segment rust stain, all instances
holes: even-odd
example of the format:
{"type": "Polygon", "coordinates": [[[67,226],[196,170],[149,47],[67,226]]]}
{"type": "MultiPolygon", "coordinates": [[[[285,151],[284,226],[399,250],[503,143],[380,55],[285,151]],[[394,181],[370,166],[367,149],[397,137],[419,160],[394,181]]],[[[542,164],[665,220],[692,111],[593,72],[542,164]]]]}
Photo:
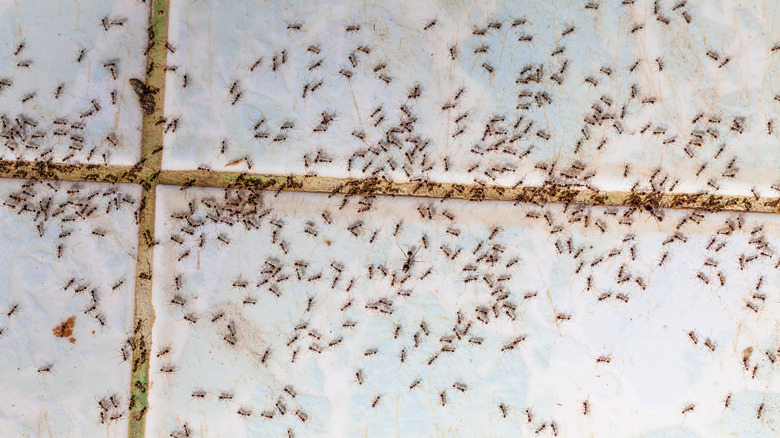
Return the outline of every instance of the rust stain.
{"type": "Polygon", "coordinates": [[[72,338],[73,330],[75,322],[75,316],[71,316],[71,317],[61,323],[56,327],[52,330],[55,336],[62,338],[66,338],[70,337],[70,342],[74,344],[76,339],[72,338]]]}

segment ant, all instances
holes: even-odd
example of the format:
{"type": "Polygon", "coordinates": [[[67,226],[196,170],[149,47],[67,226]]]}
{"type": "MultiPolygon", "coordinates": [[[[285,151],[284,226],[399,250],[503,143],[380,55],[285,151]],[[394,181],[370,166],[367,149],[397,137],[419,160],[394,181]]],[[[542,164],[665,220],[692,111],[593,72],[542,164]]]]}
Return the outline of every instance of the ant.
{"type": "Polygon", "coordinates": [[[412,246],[406,253],[406,258],[402,268],[402,272],[406,273],[409,271],[416,260],[414,259],[419,249],[412,246]]]}
{"type": "Polygon", "coordinates": [[[16,303],[13,303],[6,314],[6,315],[9,319],[20,307],[20,305],[16,303]]]}

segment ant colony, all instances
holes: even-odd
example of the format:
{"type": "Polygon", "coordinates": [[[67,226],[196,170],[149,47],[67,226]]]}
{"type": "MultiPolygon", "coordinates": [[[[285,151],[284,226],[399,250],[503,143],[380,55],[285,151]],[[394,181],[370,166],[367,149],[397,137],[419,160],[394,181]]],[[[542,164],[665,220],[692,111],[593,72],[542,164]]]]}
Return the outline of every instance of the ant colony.
{"type": "Polygon", "coordinates": [[[0,129],[3,143],[0,160],[102,164],[133,165],[140,159],[141,125],[141,111],[129,80],[133,78],[143,78],[145,73],[149,4],[135,0],[123,0],[108,2],[97,0],[81,0],[77,3],[54,7],[41,7],[37,2],[21,2],[14,7],[3,10],[0,14],[7,24],[0,33],[3,43],[1,49],[4,62],[0,68],[0,129]]]}
{"type": "Polygon", "coordinates": [[[157,314],[153,332],[149,428],[159,434],[180,429],[184,418],[189,429],[220,430],[220,436],[235,436],[257,430],[273,435],[319,436],[323,435],[428,436],[445,426],[463,436],[511,436],[545,430],[550,434],[634,435],[667,428],[700,430],[703,435],[746,430],[767,434],[778,419],[765,407],[756,421],[756,408],[776,403],[773,380],[779,346],[772,336],[777,302],[772,299],[780,257],[776,252],[780,222],[772,216],[666,210],[660,220],[639,209],[430,200],[402,198],[166,187],[158,190],[158,214],[165,227],[155,251],[154,304],[157,314]],[[646,403],[652,403],[656,414],[646,415],[646,403]]]}
{"type": "Polygon", "coordinates": [[[21,161],[34,165],[36,179],[3,179],[0,183],[0,337],[0,387],[4,393],[0,403],[0,436],[126,436],[132,402],[130,392],[134,328],[133,324],[140,186],[102,183],[74,183],[47,179],[48,164],[133,165],[140,159],[141,113],[128,79],[145,75],[149,3],[136,0],[81,0],[77,2],[6,2],[0,13],[3,23],[0,41],[0,169],[4,177],[28,178],[31,173],[17,172],[21,161]]]}
{"type": "Polygon", "coordinates": [[[772,1],[640,0],[466,2],[445,7],[432,0],[359,2],[281,1],[85,0],[49,9],[21,1],[0,13],[5,20],[0,68],[0,172],[19,179],[19,168],[34,168],[35,179],[0,181],[0,389],[0,436],[137,436],[163,437],[346,436],[778,436],[780,424],[778,313],[780,216],[722,210],[758,211],[780,194],[777,69],[780,65],[779,10],[772,1]],[[86,181],[96,180],[110,165],[131,169],[110,183],[54,181],[50,168],[82,170],[86,181]],[[621,207],[579,205],[562,196],[559,204],[539,203],[546,193],[588,191],[592,203],[613,202],[619,191],[621,207]],[[277,192],[249,188],[253,174],[292,175],[277,192]],[[467,188],[474,200],[462,200],[417,190],[437,184],[467,188]],[[505,188],[527,189],[512,203],[483,200],[505,188]],[[296,192],[312,181],[337,181],[323,193],[296,192]],[[142,122],[156,142],[141,159],[142,122]],[[148,290],[134,288],[150,286],[153,315],[142,313],[148,290]],[[402,197],[390,181],[418,187],[402,197]],[[149,26],[149,15],[168,18],[168,26],[149,26]],[[689,205],[696,199],[699,210],[661,209],[689,205]],[[143,225],[153,210],[154,233],[143,225]],[[168,29],[168,41],[154,43],[168,29]]]}
{"type": "Polygon", "coordinates": [[[0,403],[4,420],[0,421],[0,436],[23,436],[35,425],[42,434],[56,436],[64,432],[76,436],[100,436],[108,432],[122,436],[127,432],[131,360],[133,344],[133,288],[135,269],[137,227],[135,221],[140,191],[137,187],[117,185],[3,180],[0,184],[0,220],[3,224],[0,241],[3,250],[0,277],[3,283],[0,298],[0,345],[5,353],[0,361],[0,383],[6,395],[0,403]],[[40,424],[41,414],[48,417],[47,422],[40,424]]]}
{"type": "Polygon", "coordinates": [[[173,1],[175,27],[171,28],[167,82],[171,98],[166,102],[164,167],[243,171],[282,175],[287,174],[511,186],[553,184],[564,187],[647,192],[715,193],[772,196],[780,194],[780,180],[775,179],[780,152],[776,116],[780,93],[770,85],[780,58],[780,38],[770,33],[772,1],[757,1],[747,5],[688,0],[530,1],[470,4],[468,8],[445,12],[433,1],[381,2],[355,9],[339,2],[324,10],[316,1],[298,1],[293,8],[269,1],[248,6],[236,1],[204,5],[173,1]],[[234,23],[215,32],[208,31],[207,17],[221,23],[234,23]],[[750,25],[722,18],[743,15],[757,18],[750,25]],[[214,74],[214,65],[223,66],[222,73],[214,74]]]}
{"type": "MultiPolygon", "coordinates": [[[[153,344],[167,353],[153,355],[148,429],[163,436],[187,426],[230,436],[260,432],[276,436],[432,436],[444,429],[461,436],[630,435],[691,429],[704,436],[732,433],[770,434],[777,418],[754,418],[757,405],[776,405],[774,375],[779,345],[770,337],[778,256],[774,251],[774,217],[657,210],[450,201],[189,188],[160,191],[158,213],[166,227],[155,252],[153,344]]],[[[638,193],[742,193],[756,197],[776,194],[765,176],[773,170],[778,139],[771,120],[775,94],[762,85],[777,61],[772,36],[731,21],[713,24],[714,17],[736,14],[765,17],[758,4],[750,13],[701,1],[645,1],[570,3],[514,2],[443,12],[432,1],[323,9],[319,3],[194,6],[176,2],[168,62],[178,68],[167,75],[166,123],[176,122],[164,137],[163,167],[405,181],[622,190],[638,193]],[[750,53],[763,60],[754,83],[739,70],[750,53]],[[723,96],[750,92],[761,112],[723,96]],[[206,19],[235,23],[219,32],[206,32],[206,19]],[[749,52],[739,36],[758,33],[749,52]]]]}

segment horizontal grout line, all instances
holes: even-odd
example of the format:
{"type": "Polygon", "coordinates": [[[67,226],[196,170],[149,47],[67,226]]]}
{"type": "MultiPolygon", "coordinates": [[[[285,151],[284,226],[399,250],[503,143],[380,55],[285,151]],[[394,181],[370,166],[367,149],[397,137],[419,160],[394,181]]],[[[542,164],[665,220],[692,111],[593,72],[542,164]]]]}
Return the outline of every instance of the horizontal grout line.
{"type": "Polygon", "coordinates": [[[0,178],[23,179],[56,180],[80,182],[136,183],[141,181],[140,174],[141,166],[104,165],[94,164],[81,164],[46,162],[16,161],[1,160],[0,165],[0,178]]]}
{"type": "Polygon", "coordinates": [[[160,173],[158,183],[168,185],[251,189],[355,195],[398,196],[444,199],[459,199],[475,201],[500,201],[542,204],[546,203],[603,206],[618,206],[642,208],[649,211],[660,208],[763,213],[780,213],[780,198],[758,198],[751,196],[646,192],[604,191],[547,186],[539,187],[513,187],[467,184],[424,182],[403,182],[382,180],[292,175],[288,176],[208,171],[181,171],[167,170],[160,173]]]}
{"type": "Polygon", "coordinates": [[[253,174],[234,172],[195,170],[164,170],[152,173],[153,167],[14,161],[0,161],[0,178],[63,180],[68,181],[87,181],[117,183],[138,183],[149,189],[156,184],[221,188],[254,189],[353,195],[398,196],[479,201],[499,201],[541,204],[548,203],[603,206],[618,206],[651,209],[661,208],[762,213],[780,213],[780,198],[706,194],[613,191],[601,191],[548,186],[538,187],[518,187],[428,182],[410,182],[317,176],[253,174]]]}

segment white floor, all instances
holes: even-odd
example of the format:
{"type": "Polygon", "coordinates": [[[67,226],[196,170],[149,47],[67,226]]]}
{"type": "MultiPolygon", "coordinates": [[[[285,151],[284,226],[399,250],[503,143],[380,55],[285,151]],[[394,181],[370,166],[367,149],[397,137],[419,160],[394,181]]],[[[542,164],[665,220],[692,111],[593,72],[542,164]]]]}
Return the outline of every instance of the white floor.
{"type": "Polygon", "coordinates": [[[222,2],[172,2],[170,36],[174,49],[167,61],[177,69],[169,73],[166,91],[167,132],[164,166],[171,169],[207,168],[281,174],[345,175],[513,185],[520,182],[536,186],[548,180],[610,190],[647,190],[733,194],[775,196],[780,145],[777,125],[780,34],[776,31],[780,8],[776,2],[648,1],[600,1],[597,10],[568,1],[474,2],[442,7],[435,2],[249,2],[234,0],[222,2]]]}
{"type": "Polygon", "coordinates": [[[48,2],[8,1],[0,3],[0,111],[2,137],[0,159],[81,163],[135,164],[140,158],[141,110],[129,79],[134,78],[144,79],[146,68],[145,54],[149,11],[148,4],[135,0],[118,0],[110,2],[99,0],[68,1],[57,0],[48,2]]]}
{"type": "Polygon", "coordinates": [[[364,201],[354,197],[340,210],[344,198],[313,194],[265,193],[255,199],[231,191],[227,197],[241,207],[225,206],[225,191],[160,187],[158,194],[159,245],[155,251],[154,304],[156,309],[148,433],[157,437],[189,429],[205,437],[280,436],[290,430],[297,436],[530,436],[539,428],[551,437],[553,422],[560,436],[774,436],[778,426],[776,321],[778,285],[776,239],[779,223],[772,215],[720,215],[689,219],[678,231],[676,226],[689,212],[669,212],[661,223],[647,214],[597,208],[563,211],[563,207],[380,198],[364,201]],[[728,223],[736,229],[729,235],[717,235],[728,223]]]}
{"type": "Polygon", "coordinates": [[[134,216],[140,194],[138,187],[110,186],[106,184],[37,183],[24,187],[24,181],[0,180],[0,195],[0,331],[0,383],[3,393],[0,403],[0,435],[6,437],[32,437],[49,436],[68,437],[127,436],[131,349],[128,340],[132,335],[137,232],[134,216]]]}

